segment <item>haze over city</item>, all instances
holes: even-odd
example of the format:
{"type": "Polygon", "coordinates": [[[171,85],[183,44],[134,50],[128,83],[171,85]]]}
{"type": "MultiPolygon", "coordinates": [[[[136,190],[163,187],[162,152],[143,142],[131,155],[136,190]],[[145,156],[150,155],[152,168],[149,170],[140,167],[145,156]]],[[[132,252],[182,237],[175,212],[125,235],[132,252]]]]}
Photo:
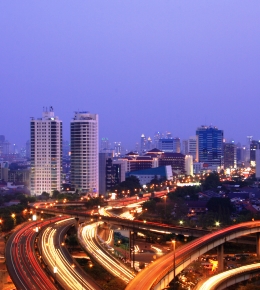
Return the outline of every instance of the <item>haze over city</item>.
{"type": "Polygon", "coordinates": [[[224,137],[245,144],[247,135],[253,135],[256,140],[260,138],[257,126],[260,85],[259,46],[260,24],[259,11],[260,1],[80,1],[75,2],[51,1],[37,2],[25,1],[18,2],[0,1],[0,33],[1,37],[0,56],[0,66],[1,82],[0,91],[2,108],[0,117],[1,133],[12,143],[18,143],[21,147],[29,138],[29,117],[41,117],[43,106],[53,106],[55,113],[63,122],[63,138],[69,140],[69,124],[76,110],[85,110],[99,114],[99,137],[108,137],[110,141],[121,141],[126,148],[133,149],[135,143],[139,141],[142,133],[153,138],[155,131],[170,131],[172,135],[184,139],[195,134],[196,128],[202,125],[213,125],[224,131],[224,137]]]}

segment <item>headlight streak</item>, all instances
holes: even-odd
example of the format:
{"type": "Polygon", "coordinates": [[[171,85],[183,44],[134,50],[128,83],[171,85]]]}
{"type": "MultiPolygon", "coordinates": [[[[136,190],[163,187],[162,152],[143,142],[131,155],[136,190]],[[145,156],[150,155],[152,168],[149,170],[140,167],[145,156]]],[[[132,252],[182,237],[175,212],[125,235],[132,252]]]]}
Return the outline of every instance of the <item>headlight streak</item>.
{"type": "MultiPolygon", "coordinates": [[[[57,230],[50,227],[43,231],[41,243],[42,249],[42,253],[46,258],[51,267],[50,271],[51,270],[53,273],[54,267],[57,267],[57,271],[55,279],[64,281],[68,288],[77,290],[80,289],[93,289],[90,284],[79,275],[76,269],[72,267],[72,266],[63,255],[59,248],[56,248],[54,242],[56,231],[57,230]]],[[[57,222],[56,225],[66,222],[71,219],[67,219],[62,221],[57,222]]]]}
{"type": "Polygon", "coordinates": [[[207,280],[200,288],[200,290],[206,290],[215,289],[215,288],[219,283],[224,282],[227,278],[243,273],[247,271],[251,271],[257,269],[259,269],[260,265],[260,263],[256,263],[258,264],[253,264],[244,266],[223,272],[212,277],[207,280]]]}
{"type": "Polygon", "coordinates": [[[97,246],[94,241],[96,234],[96,228],[98,224],[99,223],[95,223],[93,224],[84,226],[79,228],[78,233],[78,237],[82,244],[89,253],[92,254],[95,259],[109,271],[114,275],[121,278],[121,279],[127,283],[134,278],[134,276],[132,272],[118,261],[118,262],[115,261],[97,246]]]}

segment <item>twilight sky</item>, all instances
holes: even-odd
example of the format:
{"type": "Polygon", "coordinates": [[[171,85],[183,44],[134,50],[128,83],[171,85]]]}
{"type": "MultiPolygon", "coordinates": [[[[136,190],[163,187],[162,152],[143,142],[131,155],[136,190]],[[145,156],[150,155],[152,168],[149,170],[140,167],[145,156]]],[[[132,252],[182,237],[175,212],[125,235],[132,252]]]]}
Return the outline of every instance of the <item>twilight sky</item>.
{"type": "Polygon", "coordinates": [[[41,117],[43,106],[53,106],[55,114],[63,120],[64,138],[69,140],[69,124],[75,110],[85,110],[99,114],[100,137],[107,137],[112,141],[121,141],[125,147],[132,149],[142,134],[153,137],[155,131],[171,131],[173,135],[184,139],[195,134],[196,128],[201,125],[214,125],[223,130],[226,140],[234,139],[245,144],[247,135],[253,135],[255,139],[260,139],[259,125],[260,89],[260,1],[220,0],[205,1],[165,0],[109,0],[95,0],[69,1],[59,0],[25,1],[0,1],[0,98],[1,102],[0,131],[10,141],[22,145],[29,137],[29,117],[41,117]]]}

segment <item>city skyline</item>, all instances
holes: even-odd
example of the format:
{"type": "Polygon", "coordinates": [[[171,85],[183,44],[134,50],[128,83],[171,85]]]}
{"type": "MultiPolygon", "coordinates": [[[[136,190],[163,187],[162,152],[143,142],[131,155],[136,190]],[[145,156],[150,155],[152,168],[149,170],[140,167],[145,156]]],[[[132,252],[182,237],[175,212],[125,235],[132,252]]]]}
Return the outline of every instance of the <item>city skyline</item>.
{"type": "Polygon", "coordinates": [[[253,135],[257,141],[260,137],[257,123],[260,88],[259,44],[260,26],[259,12],[260,3],[256,1],[200,1],[191,3],[187,1],[144,1],[79,1],[76,5],[59,1],[46,1],[33,4],[29,2],[15,3],[4,1],[0,3],[0,34],[2,42],[0,50],[1,99],[2,109],[0,117],[1,132],[10,142],[22,145],[28,140],[30,135],[29,120],[44,106],[52,106],[57,114],[64,123],[64,140],[69,140],[69,125],[74,112],[82,109],[98,114],[100,127],[99,141],[102,137],[108,137],[112,142],[119,141],[127,148],[132,149],[143,133],[152,138],[155,131],[171,131],[173,136],[182,140],[194,135],[197,127],[211,124],[224,131],[224,137],[246,145],[246,135],[253,135]]]}

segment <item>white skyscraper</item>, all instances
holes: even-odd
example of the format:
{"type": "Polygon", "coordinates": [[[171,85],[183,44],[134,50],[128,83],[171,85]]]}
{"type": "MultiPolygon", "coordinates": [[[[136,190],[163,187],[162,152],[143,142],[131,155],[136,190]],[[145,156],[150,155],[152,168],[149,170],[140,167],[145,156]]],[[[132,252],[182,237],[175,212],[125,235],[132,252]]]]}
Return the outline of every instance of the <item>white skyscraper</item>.
{"type": "Polygon", "coordinates": [[[40,195],[44,191],[52,194],[53,190],[61,190],[62,155],[62,121],[58,117],[54,115],[53,109],[51,106],[49,109],[45,108],[42,114],[42,118],[36,119],[32,118],[30,123],[31,129],[31,140],[30,138],[31,146],[31,195],[40,195]]]}
{"type": "Polygon", "coordinates": [[[98,114],[91,114],[87,112],[75,112],[75,116],[71,122],[71,128],[70,132],[71,136],[71,181],[72,185],[74,185],[76,189],[79,189],[83,192],[90,194],[91,196],[95,196],[98,192],[99,185],[98,158],[98,114]]]}
{"type": "Polygon", "coordinates": [[[191,137],[188,140],[188,154],[193,156],[193,160],[196,161],[198,160],[197,149],[197,137],[195,136],[191,137]]]}

